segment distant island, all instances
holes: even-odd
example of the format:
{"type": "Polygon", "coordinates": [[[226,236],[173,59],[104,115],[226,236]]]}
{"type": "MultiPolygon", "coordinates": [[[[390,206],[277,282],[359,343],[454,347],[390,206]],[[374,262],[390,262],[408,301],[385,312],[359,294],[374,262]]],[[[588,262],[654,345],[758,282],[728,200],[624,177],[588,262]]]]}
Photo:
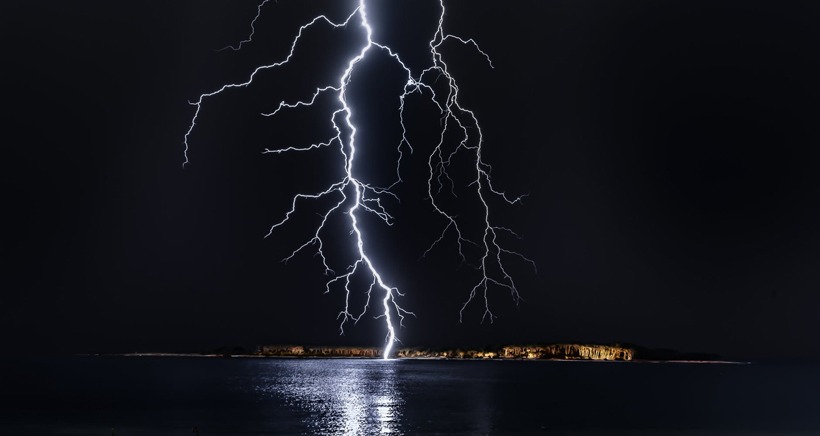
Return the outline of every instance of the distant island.
{"type": "MultiPolygon", "coordinates": [[[[555,343],[532,345],[512,345],[476,348],[402,348],[396,351],[394,359],[473,360],[480,359],[511,360],[605,361],[668,362],[676,362],[733,363],[722,359],[718,354],[684,352],[668,349],[655,349],[629,344],[604,345],[600,344],[555,343]]],[[[196,353],[129,353],[124,356],[139,357],[246,357],[269,358],[347,358],[380,359],[383,352],[382,348],[368,347],[335,346],[271,345],[262,345],[251,351],[241,347],[221,347],[208,352],[196,353]]]]}
{"type": "MultiPolygon", "coordinates": [[[[632,345],[614,345],[560,343],[556,344],[528,345],[511,345],[496,347],[486,347],[478,349],[456,348],[401,348],[396,353],[395,358],[402,359],[499,359],[570,360],[619,361],[720,361],[720,355],[704,353],[688,353],[665,349],[653,349],[632,345]]],[[[259,347],[252,355],[264,357],[298,357],[302,358],[319,357],[380,358],[382,349],[370,347],[315,347],[296,345],[266,345],[259,347]]]]}
{"type": "MultiPolygon", "coordinates": [[[[550,345],[533,345],[525,346],[517,345],[494,348],[490,347],[482,349],[445,349],[401,348],[396,353],[395,358],[424,359],[534,359],[611,360],[633,360],[633,349],[617,346],[597,345],[563,344],[552,344],[550,345]]],[[[377,348],[361,347],[311,347],[287,345],[268,345],[259,347],[256,354],[268,357],[351,357],[374,358],[381,357],[382,350],[377,348]]]]}

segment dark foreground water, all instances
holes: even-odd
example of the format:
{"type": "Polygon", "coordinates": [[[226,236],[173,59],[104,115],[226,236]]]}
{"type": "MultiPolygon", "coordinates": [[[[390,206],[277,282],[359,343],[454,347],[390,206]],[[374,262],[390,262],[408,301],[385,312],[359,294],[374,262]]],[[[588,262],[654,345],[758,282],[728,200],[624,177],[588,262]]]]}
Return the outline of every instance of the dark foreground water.
{"type": "Polygon", "coordinates": [[[0,360],[0,435],[193,435],[195,426],[200,435],[334,434],[723,434],[820,434],[820,366],[758,364],[747,365],[505,361],[422,361],[253,359],[85,357],[81,358],[0,360]]]}

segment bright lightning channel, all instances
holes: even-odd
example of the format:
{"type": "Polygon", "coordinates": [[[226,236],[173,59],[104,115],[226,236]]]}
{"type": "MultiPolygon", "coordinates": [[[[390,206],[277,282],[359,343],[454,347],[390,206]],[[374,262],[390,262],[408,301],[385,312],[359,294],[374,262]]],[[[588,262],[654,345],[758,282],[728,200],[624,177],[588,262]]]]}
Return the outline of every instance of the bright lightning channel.
{"type": "MultiPolygon", "coordinates": [[[[300,27],[292,42],[288,55],[281,61],[257,67],[244,82],[227,84],[213,92],[201,94],[197,101],[191,103],[196,109],[184,139],[184,167],[189,161],[189,140],[205,100],[233,88],[249,87],[260,72],[285,65],[290,61],[304,32],[315,25],[324,23],[334,28],[343,28],[357,18],[367,37],[356,56],[352,57],[336,83],[318,87],[310,99],[290,103],[282,101],[274,111],[261,115],[273,116],[282,110],[312,105],[321,94],[335,93],[340,107],[329,116],[336,135],[321,143],[264,150],[263,154],[279,154],[287,152],[304,152],[337,144],[343,158],[345,176],[320,192],[295,194],[290,209],[280,221],[272,225],[266,237],[289,221],[300,200],[315,200],[335,195],[340,199],[323,214],[321,222],[310,239],[294,250],[283,261],[287,262],[308,246],[314,246],[327,274],[335,275],[326,284],[326,294],[337,281],[345,292],[345,305],[338,315],[342,335],[348,320],[356,324],[367,311],[375,286],[383,291],[382,306],[383,312],[375,318],[384,318],[387,331],[383,358],[388,359],[397,340],[392,311],[402,326],[406,315],[415,315],[400,306],[396,298],[404,295],[397,287],[386,284],[366,252],[363,233],[357,217],[358,212],[373,213],[388,225],[393,225],[393,218],[380,202],[386,196],[397,198],[391,189],[401,182],[400,168],[404,148],[412,153],[413,149],[407,137],[404,115],[406,98],[413,94],[428,95],[441,114],[442,126],[438,142],[429,156],[428,198],[435,212],[444,218],[446,223],[440,235],[424,253],[423,257],[450,234],[454,233],[459,256],[464,263],[469,263],[464,252],[465,243],[480,249],[481,255],[477,265],[473,265],[481,276],[460,308],[459,321],[463,320],[464,309],[481,294],[484,304],[482,319],[492,322],[495,316],[490,309],[489,290],[491,286],[507,289],[516,303],[522,300],[515,282],[504,266],[503,259],[510,256],[520,258],[535,267],[534,262],[520,253],[503,248],[499,241],[499,234],[519,236],[508,228],[492,224],[489,204],[486,199],[487,192],[493,194],[509,204],[521,203],[523,196],[511,198],[494,187],[490,176],[491,168],[482,157],[483,134],[474,112],[463,107],[459,101],[459,88],[439,50],[447,40],[474,47],[492,65],[490,58],[473,39],[466,39],[444,32],[445,0],[439,0],[440,10],[437,28],[428,44],[432,64],[414,77],[411,70],[391,48],[374,40],[373,31],[368,18],[365,0],[359,0],[356,9],[342,22],[335,22],[324,15],[319,15],[300,27]],[[389,187],[378,187],[365,183],[355,175],[357,126],[352,122],[353,111],[346,95],[355,68],[374,47],[392,57],[405,71],[407,79],[403,92],[399,97],[399,119],[402,129],[402,137],[397,147],[396,180],[389,187]],[[479,243],[465,236],[456,214],[448,212],[437,200],[447,180],[455,196],[455,182],[447,170],[458,152],[467,153],[475,162],[475,172],[467,187],[474,189],[483,209],[483,228],[479,243]],[[329,265],[323,249],[322,231],[333,213],[344,209],[349,202],[345,214],[349,216],[351,233],[355,235],[358,258],[348,266],[344,274],[336,275],[329,265]],[[366,292],[366,301],[361,311],[353,314],[350,307],[351,279],[361,269],[373,279],[366,292]],[[446,151],[445,136],[452,130],[460,131],[461,139],[457,147],[451,151],[446,151]],[[446,91],[442,96],[434,90],[435,81],[444,79],[446,91]],[[344,138],[339,117],[350,133],[344,138]],[[497,276],[490,273],[491,267],[498,271],[497,276]]],[[[243,44],[252,42],[256,24],[264,5],[270,0],[264,0],[258,7],[256,16],[251,24],[251,34],[236,46],[228,46],[222,49],[240,50],[243,44]]]]}

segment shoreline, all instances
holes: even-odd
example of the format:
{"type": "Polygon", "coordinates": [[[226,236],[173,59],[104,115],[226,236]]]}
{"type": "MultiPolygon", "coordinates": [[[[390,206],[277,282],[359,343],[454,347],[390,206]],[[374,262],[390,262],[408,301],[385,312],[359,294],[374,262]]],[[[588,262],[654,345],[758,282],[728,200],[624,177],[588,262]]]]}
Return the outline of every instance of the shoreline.
{"type": "MultiPolygon", "coordinates": [[[[474,358],[470,357],[458,358],[436,357],[394,357],[386,360],[395,361],[486,361],[522,362],[526,361],[537,362],[565,362],[588,363],[626,363],[649,364],[665,364],[669,363],[680,364],[721,364],[748,365],[754,363],[750,361],[710,360],[674,360],[646,360],[642,359],[624,360],[540,358],[474,358]]],[[[265,359],[312,360],[332,360],[341,359],[364,360],[385,360],[380,357],[330,356],[269,356],[253,354],[239,354],[231,355],[188,353],[165,353],[140,352],[136,353],[98,354],[82,354],[77,356],[92,357],[131,357],[135,358],[172,357],[195,358],[218,358],[265,359]]]]}

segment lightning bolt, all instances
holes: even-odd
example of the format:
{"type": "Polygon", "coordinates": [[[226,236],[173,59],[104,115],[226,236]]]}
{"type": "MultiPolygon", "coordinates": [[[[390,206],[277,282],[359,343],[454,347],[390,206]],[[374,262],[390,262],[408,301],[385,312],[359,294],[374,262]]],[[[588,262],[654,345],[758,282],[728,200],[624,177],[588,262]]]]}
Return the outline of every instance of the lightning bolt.
{"type": "Polygon", "coordinates": [[[249,36],[245,39],[241,41],[235,46],[229,45],[222,48],[216,51],[222,51],[230,49],[230,50],[237,51],[241,50],[241,49],[244,44],[252,42],[253,37],[256,31],[255,25],[257,21],[261,15],[261,11],[265,4],[266,4],[271,0],[264,0],[257,6],[257,12],[255,16],[250,25],[251,29],[249,36]]]}
{"type": "MultiPolygon", "coordinates": [[[[283,218],[271,226],[266,237],[289,222],[299,202],[333,197],[337,199],[321,216],[321,221],[312,236],[282,260],[286,263],[308,247],[314,247],[328,275],[334,276],[326,283],[326,294],[336,285],[345,292],[344,308],[338,314],[341,335],[348,322],[357,323],[367,312],[374,289],[378,288],[383,294],[381,301],[383,312],[375,317],[384,319],[387,332],[383,357],[389,359],[397,339],[393,313],[402,327],[407,315],[416,315],[399,305],[398,298],[404,295],[398,288],[387,284],[367,253],[364,235],[359,222],[359,213],[371,213],[389,226],[393,225],[393,217],[381,203],[386,197],[399,198],[390,190],[402,181],[400,169],[404,150],[414,152],[408,139],[405,121],[405,101],[413,94],[426,95],[440,112],[442,126],[438,141],[428,158],[429,176],[427,183],[427,195],[433,210],[446,221],[442,232],[422,255],[424,257],[452,233],[455,237],[457,251],[463,263],[472,265],[480,276],[460,308],[459,321],[463,320],[465,309],[481,295],[484,309],[482,322],[496,318],[490,308],[489,291],[491,287],[503,288],[509,292],[516,304],[522,300],[516,284],[504,263],[506,257],[519,258],[535,267],[535,263],[520,253],[504,248],[499,240],[502,235],[521,238],[511,229],[493,224],[487,195],[492,195],[511,205],[520,203],[524,196],[512,197],[494,187],[491,177],[492,167],[484,161],[482,153],[483,133],[475,113],[461,105],[459,98],[459,88],[440,50],[445,43],[453,42],[472,47],[493,67],[491,60],[475,41],[446,33],[444,29],[445,0],[439,0],[440,12],[436,29],[429,43],[430,65],[415,76],[396,51],[374,39],[373,30],[368,20],[366,0],[358,0],[355,9],[341,22],[335,22],[324,15],[319,15],[300,27],[285,58],[277,62],[257,67],[244,82],[227,84],[212,92],[201,94],[196,102],[190,102],[196,109],[184,138],[184,167],[189,161],[189,142],[205,100],[232,89],[250,86],[260,72],[283,66],[291,60],[304,33],[315,26],[326,25],[332,28],[345,28],[355,20],[367,36],[357,54],[348,60],[346,67],[336,82],[319,86],[309,98],[294,102],[281,101],[273,111],[261,115],[271,117],[284,110],[313,105],[322,94],[335,94],[339,107],[328,116],[336,134],[323,142],[307,145],[263,150],[264,154],[303,152],[338,145],[344,167],[344,177],[318,192],[296,194],[283,218]],[[353,110],[348,99],[348,88],[357,65],[373,50],[383,51],[405,71],[407,81],[399,98],[399,118],[402,134],[397,148],[396,179],[389,187],[371,186],[356,175],[357,153],[356,142],[358,129],[352,120],[353,110]],[[456,182],[447,170],[461,154],[473,162],[474,171],[465,186],[475,192],[483,212],[478,241],[467,237],[462,218],[442,205],[446,182],[450,185],[449,193],[456,197],[456,182]],[[349,229],[354,236],[358,257],[339,275],[330,267],[325,253],[322,235],[327,223],[336,212],[349,216],[349,229]],[[362,311],[353,312],[350,306],[351,280],[357,273],[365,274],[371,279],[362,311]],[[469,262],[464,246],[476,247],[479,252],[477,264],[469,262]],[[453,131],[461,138],[453,148],[445,139],[453,131]]],[[[258,7],[256,16],[251,24],[251,34],[236,46],[228,46],[222,49],[240,50],[243,44],[251,43],[262,8],[269,0],[264,0],[258,7]]]]}

